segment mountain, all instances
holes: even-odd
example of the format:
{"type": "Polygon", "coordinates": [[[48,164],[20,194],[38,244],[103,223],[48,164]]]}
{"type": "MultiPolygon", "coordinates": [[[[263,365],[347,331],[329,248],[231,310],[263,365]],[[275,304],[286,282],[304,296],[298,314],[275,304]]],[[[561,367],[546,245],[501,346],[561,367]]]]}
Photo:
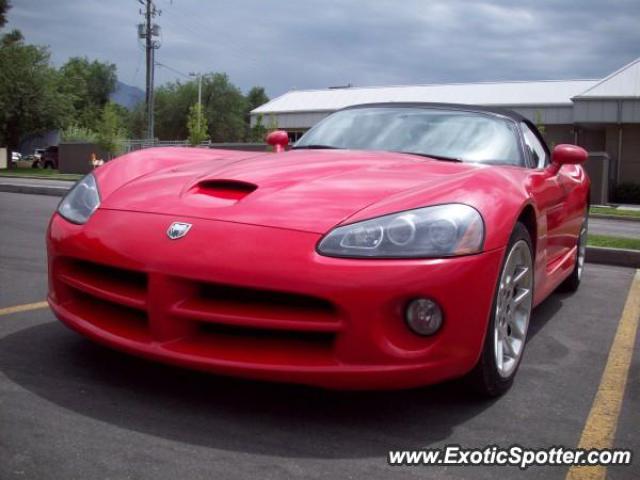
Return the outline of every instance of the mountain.
{"type": "Polygon", "coordinates": [[[144,101],[145,94],[143,90],[137,87],[129,85],[119,81],[117,81],[116,89],[110,96],[110,100],[130,110],[134,108],[139,102],[144,101]]]}

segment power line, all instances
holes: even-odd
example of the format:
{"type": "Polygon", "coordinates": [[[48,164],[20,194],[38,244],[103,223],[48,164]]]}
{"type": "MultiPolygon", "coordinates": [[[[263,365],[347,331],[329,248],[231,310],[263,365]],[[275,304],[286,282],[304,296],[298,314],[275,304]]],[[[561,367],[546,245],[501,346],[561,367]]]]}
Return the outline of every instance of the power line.
{"type": "Polygon", "coordinates": [[[181,76],[186,78],[190,78],[190,75],[188,75],[174,68],[162,63],[158,62],[156,62],[155,65],[161,67],[162,67],[175,73],[181,76]]]}

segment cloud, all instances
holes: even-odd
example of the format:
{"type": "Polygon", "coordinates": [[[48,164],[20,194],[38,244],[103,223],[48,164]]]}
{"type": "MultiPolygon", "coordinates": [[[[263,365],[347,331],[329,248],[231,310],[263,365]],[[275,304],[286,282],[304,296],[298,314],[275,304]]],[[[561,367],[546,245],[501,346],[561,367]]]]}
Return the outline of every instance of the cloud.
{"type": "MultiPolygon", "coordinates": [[[[293,88],[320,88],[348,83],[366,85],[571,78],[601,78],[640,55],[640,1],[623,0],[567,2],[558,0],[484,1],[447,0],[443,1],[409,0],[284,0],[267,2],[263,0],[155,0],[163,14],[156,19],[162,28],[162,44],[156,60],[186,74],[192,71],[224,71],[245,91],[253,85],[264,85],[272,97],[293,88]]],[[[29,42],[50,45],[54,62],[61,65],[70,56],[83,55],[117,63],[120,81],[140,86],[144,85],[144,53],[136,37],[136,24],[142,21],[136,0],[51,0],[14,0],[7,28],[20,28],[29,42]]],[[[157,83],[176,80],[181,77],[169,69],[157,68],[157,83]]]]}

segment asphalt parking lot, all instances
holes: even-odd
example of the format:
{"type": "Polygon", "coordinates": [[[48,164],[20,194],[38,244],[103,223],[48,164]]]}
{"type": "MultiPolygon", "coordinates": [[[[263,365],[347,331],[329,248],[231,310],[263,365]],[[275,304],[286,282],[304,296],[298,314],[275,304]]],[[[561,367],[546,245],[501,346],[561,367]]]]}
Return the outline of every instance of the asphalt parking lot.
{"type": "MultiPolygon", "coordinates": [[[[46,270],[44,244],[45,225],[59,198],[0,192],[0,312],[0,380],[0,479],[103,479],[322,478],[526,478],[563,479],[569,467],[535,467],[523,472],[514,467],[389,467],[386,462],[388,449],[439,447],[452,443],[468,447],[520,444],[528,447],[577,446],[586,424],[635,273],[632,269],[588,264],[583,285],[575,295],[554,294],[534,311],[527,349],[516,384],[506,396],[489,402],[469,395],[460,382],[402,392],[331,392],[311,388],[227,379],[150,363],[99,347],[63,327],[45,307],[12,313],[5,308],[44,301],[46,292],[46,270]]],[[[640,344],[637,340],[625,390],[616,393],[623,398],[621,414],[606,421],[618,423],[613,445],[640,452],[640,344]]],[[[629,479],[640,477],[640,458],[631,467],[609,467],[608,478],[629,479]]]]}

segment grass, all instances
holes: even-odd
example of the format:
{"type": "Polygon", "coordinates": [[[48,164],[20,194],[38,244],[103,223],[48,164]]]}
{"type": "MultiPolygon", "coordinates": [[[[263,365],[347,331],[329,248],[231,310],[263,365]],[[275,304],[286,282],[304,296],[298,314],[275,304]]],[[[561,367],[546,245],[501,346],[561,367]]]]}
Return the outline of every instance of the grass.
{"type": "Polygon", "coordinates": [[[41,178],[61,180],[79,180],[84,175],[78,174],[62,174],[57,170],[51,169],[29,168],[14,168],[12,169],[0,169],[0,176],[7,176],[23,178],[41,178]]]}
{"type": "Polygon", "coordinates": [[[614,237],[603,235],[595,235],[589,234],[587,243],[589,246],[613,248],[629,249],[634,250],[640,250],[640,239],[630,238],[614,237]]]}
{"type": "Polygon", "coordinates": [[[621,210],[616,208],[610,207],[590,207],[590,213],[593,214],[611,215],[612,216],[625,217],[640,218],[640,211],[625,210],[621,210]]]}

